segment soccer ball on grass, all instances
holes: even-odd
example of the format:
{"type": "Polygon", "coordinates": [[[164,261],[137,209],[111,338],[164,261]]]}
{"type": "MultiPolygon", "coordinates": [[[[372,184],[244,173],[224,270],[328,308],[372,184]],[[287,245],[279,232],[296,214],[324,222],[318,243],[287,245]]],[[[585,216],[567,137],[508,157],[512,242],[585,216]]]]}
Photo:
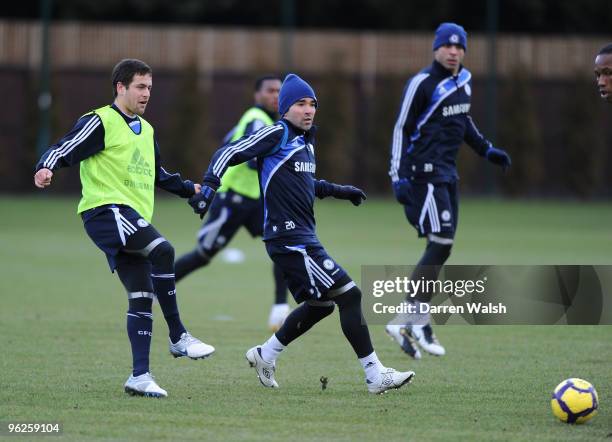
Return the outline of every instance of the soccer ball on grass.
{"type": "Polygon", "coordinates": [[[563,422],[568,423],[582,424],[588,421],[597,413],[598,403],[598,396],[596,391],[590,383],[582,379],[576,378],[570,378],[560,383],[554,390],[551,401],[551,406],[553,414],[563,422]]]}

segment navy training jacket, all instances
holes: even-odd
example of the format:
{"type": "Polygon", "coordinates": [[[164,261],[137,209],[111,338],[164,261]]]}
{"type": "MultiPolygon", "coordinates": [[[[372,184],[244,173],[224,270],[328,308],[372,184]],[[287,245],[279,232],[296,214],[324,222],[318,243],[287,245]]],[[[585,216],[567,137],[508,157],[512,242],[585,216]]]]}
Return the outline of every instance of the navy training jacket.
{"type": "Polygon", "coordinates": [[[391,150],[391,160],[389,174],[393,182],[403,178],[409,179],[414,182],[453,182],[458,179],[456,160],[459,148],[464,141],[474,149],[480,156],[484,156],[491,143],[482,136],[470,115],[471,97],[471,73],[462,66],[456,76],[435,60],[432,65],[422,70],[408,81],[404,90],[399,114],[394,128],[391,150]]]}

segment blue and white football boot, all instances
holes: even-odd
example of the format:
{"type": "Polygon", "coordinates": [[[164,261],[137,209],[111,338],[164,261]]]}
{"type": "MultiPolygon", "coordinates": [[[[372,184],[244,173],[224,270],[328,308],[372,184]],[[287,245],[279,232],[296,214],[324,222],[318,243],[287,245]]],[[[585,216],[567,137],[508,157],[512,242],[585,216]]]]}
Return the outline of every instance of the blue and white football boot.
{"type": "Polygon", "coordinates": [[[184,332],[177,343],[173,343],[169,340],[169,352],[176,358],[185,356],[195,360],[196,359],[206,358],[214,353],[215,349],[213,346],[206,344],[194,337],[188,332],[184,332]]]}
{"type": "Polygon", "coordinates": [[[366,379],[366,382],[369,392],[373,394],[381,394],[391,389],[397,389],[411,382],[415,375],[414,371],[400,372],[392,368],[385,367],[383,370],[378,373],[378,377],[375,379],[366,379]]]}
{"type": "Polygon", "coordinates": [[[125,392],[133,396],[140,396],[160,398],[167,397],[167,392],[158,385],[151,374],[148,372],[135,377],[131,374],[130,376],[124,385],[125,392]]]}
{"type": "Polygon", "coordinates": [[[246,359],[251,367],[255,368],[258,377],[262,385],[271,388],[280,388],[274,377],[275,373],[275,363],[271,363],[264,360],[261,355],[261,346],[256,346],[246,351],[246,359]]]}
{"type": "Polygon", "coordinates": [[[425,325],[414,325],[406,328],[406,333],[414,339],[422,349],[431,354],[437,356],[441,356],[445,355],[445,348],[440,344],[433,331],[431,324],[430,322],[425,325]]]}
{"type": "Polygon", "coordinates": [[[396,341],[404,352],[411,357],[415,359],[421,359],[421,353],[416,344],[416,341],[408,331],[405,326],[401,325],[387,324],[385,330],[391,339],[396,341]]]}

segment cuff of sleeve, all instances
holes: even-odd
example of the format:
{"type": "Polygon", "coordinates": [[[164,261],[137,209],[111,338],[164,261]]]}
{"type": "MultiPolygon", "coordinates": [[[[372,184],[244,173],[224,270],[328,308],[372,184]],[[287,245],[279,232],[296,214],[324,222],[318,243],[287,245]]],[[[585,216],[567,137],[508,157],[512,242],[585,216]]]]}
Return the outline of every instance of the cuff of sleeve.
{"type": "Polygon", "coordinates": [[[322,199],[327,197],[330,196],[330,185],[327,181],[323,180],[316,180],[314,184],[315,184],[315,194],[318,198],[322,199]]]}
{"type": "Polygon", "coordinates": [[[488,158],[489,153],[492,151],[493,147],[494,146],[490,143],[488,143],[485,147],[482,154],[483,157],[488,158]]]}
{"type": "Polygon", "coordinates": [[[220,186],[220,179],[214,175],[210,175],[206,174],[204,178],[203,183],[204,184],[211,188],[216,192],[217,190],[220,186]]]}
{"type": "Polygon", "coordinates": [[[195,193],[195,187],[194,183],[190,180],[185,180],[183,184],[184,186],[185,191],[183,196],[187,198],[192,197],[195,193]]]}
{"type": "Polygon", "coordinates": [[[320,180],[315,183],[315,195],[322,199],[330,196],[336,198],[342,198],[341,194],[342,186],[338,184],[328,182],[324,180],[320,180]]]}

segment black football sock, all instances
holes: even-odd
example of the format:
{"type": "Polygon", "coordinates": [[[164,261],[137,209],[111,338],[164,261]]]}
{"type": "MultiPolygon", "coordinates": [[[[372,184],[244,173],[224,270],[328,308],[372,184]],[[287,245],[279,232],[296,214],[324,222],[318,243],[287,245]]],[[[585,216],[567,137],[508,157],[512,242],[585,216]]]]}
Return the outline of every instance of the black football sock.
{"type": "Polygon", "coordinates": [[[152,314],[152,299],[148,298],[129,299],[129,308],[127,314],[127,331],[131,346],[133,361],[133,376],[139,376],[149,371],[149,361],[150,347],[152,335],[152,325],[153,321],[152,314]]]}
{"type": "Polygon", "coordinates": [[[177,282],[190,273],[197,269],[207,265],[211,261],[208,257],[201,254],[198,249],[194,249],[194,250],[181,256],[175,263],[175,281],[177,282]]]}
{"type": "Polygon", "coordinates": [[[359,358],[363,358],[369,355],[374,351],[366,322],[361,309],[361,291],[355,286],[346,292],[333,298],[334,302],[338,305],[341,327],[346,338],[359,358]]]}
{"type": "Polygon", "coordinates": [[[285,320],[282,326],[275,334],[277,338],[282,345],[286,346],[291,342],[306,332],[315,324],[333,312],[334,308],[333,304],[325,306],[319,306],[309,305],[306,301],[297,308],[293,310],[285,320]]]}
{"type": "MultiPolygon", "coordinates": [[[[428,241],[425,251],[423,255],[415,268],[411,277],[414,282],[422,279],[425,281],[436,281],[442,266],[450,256],[452,244],[440,244],[432,241],[428,241]]],[[[407,300],[412,303],[415,300],[426,303],[430,302],[433,295],[433,293],[426,291],[419,291],[414,298],[409,297],[407,300]]]]}
{"type": "Polygon", "coordinates": [[[174,250],[172,246],[169,242],[165,241],[161,243],[150,253],[149,258],[152,264],[152,271],[151,278],[155,293],[163,313],[169,329],[169,335],[172,342],[176,344],[180,337],[186,330],[180,319],[176,297],[174,266],[174,250]]]}

